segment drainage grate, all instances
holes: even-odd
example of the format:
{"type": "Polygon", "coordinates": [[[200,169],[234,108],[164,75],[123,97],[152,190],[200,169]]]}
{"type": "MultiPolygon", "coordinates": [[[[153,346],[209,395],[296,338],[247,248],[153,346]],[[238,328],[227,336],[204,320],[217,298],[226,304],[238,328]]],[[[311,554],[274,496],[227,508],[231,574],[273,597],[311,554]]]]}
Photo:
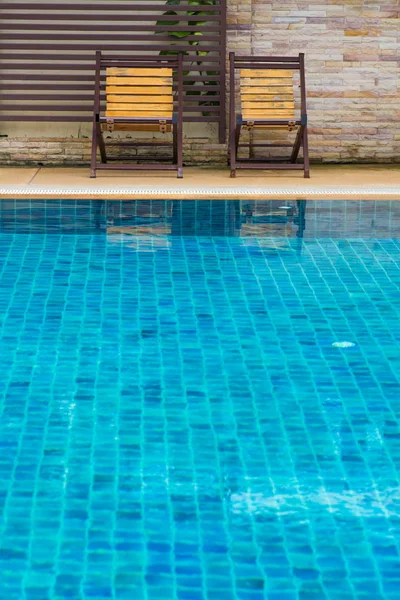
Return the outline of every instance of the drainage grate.
{"type": "Polygon", "coordinates": [[[33,196],[42,195],[55,197],[60,196],[101,196],[105,195],[145,197],[159,195],[171,197],[196,196],[207,198],[211,196],[243,196],[248,197],[264,195],[284,196],[291,195],[306,196],[323,195],[327,196],[338,195],[364,196],[369,195],[379,196],[383,195],[400,196],[400,187],[389,188],[385,187],[377,188],[317,188],[313,187],[297,188],[268,187],[255,189],[243,188],[213,188],[209,189],[195,188],[182,188],[178,189],[164,188],[50,188],[15,187],[0,188],[0,195],[10,197],[14,195],[33,196]]]}

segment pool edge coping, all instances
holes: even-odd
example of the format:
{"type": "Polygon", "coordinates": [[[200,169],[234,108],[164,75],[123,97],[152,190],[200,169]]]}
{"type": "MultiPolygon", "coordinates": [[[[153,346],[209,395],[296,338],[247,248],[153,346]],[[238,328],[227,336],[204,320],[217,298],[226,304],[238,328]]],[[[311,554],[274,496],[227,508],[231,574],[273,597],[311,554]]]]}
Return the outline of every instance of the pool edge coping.
{"type": "Polygon", "coordinates": [[[387,186],[373,187],[338,186],[322,188],[313,186],[305,187],[269,187],[253,189],[244,187],[199,188],[192,187],[175,189],[141,187],[133,188],[100,188],[96,189],[81,187],[77,188],[57,187],[51,188],[44,187],[35,189],[29,186],[8,186],[0,188],[0,200],[32,200],[59,199],[127,200],[144,199],[164,200],[177,199],[199,200],[204,199],[210,200],[243,199],[264,199],[277,198],[300,199],[357,199],[374,200],[378,198],[382,200],[400,200],[400,187],[387,186]]]}

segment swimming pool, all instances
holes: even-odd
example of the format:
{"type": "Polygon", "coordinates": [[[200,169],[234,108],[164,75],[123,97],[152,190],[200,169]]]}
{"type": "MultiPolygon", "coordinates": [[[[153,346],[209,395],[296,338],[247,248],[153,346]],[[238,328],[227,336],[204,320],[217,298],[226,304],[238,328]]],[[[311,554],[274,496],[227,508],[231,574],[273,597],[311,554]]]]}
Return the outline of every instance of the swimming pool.
{"type": "Polygon", "coordinates": [[[400,593],[400,401],[399,384],[400,362],[400,202],[106,202],[2,202],[0,208],[0,600],[118,599],[143,600],[368,600],[398,600],[400,593]]]}

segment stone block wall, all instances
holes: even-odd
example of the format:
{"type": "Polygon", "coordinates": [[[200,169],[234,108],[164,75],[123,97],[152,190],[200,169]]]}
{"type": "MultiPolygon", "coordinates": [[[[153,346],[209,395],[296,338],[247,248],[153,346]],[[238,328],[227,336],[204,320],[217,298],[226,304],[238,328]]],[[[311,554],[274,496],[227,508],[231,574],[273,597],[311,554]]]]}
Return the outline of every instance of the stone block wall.
{"type": "Polygon", "coordinates": [[[400,162],[400,0],[375,1],[371,0],[239,0],[228,0],[229,7],[228,20],[229,24],[228,47],[240,53],[278,55],[288,55],[305,51],[306,59],[311,158],[322,162],[400,162]]]}
{"type": "MultiPolygon", "coordinates": [[[[228,0],[228,49],[245,54],[270,54],[288,55],[305,51],[306,60],[311,159],[315,162],[400,162],[400,0],[241,0],[228,0]]],[[[0,164],[88,164],[90,153],[90,127],[73,125],[63,127],[29,123],[24,124],[0,123],[0,164]]],[[[217,144],[216,128],[187,127],[185,131],[184,156],[186,164],[226,164],[226,146],[217,144]]]]}
{"type": "MultiPolygon", "coordinates": [[[[6,137],[0,138],[0,165],[15,165],[20,166],[31,165],[48,166],[89,165],[91,153],[91,140],[88,136],[70,137],[39,137],[36,128],[33,134],[37,137],[6,137]]],[[[204,137],[190,137],[185,140],[184,149],[185,165],[226,165],[227,150],[225,145],[218,144],[215,140],[204,137]]],[[[164,148],[155,148],[150,151],[154,156],[167,154],[164,148]]],[[[142,153],[149,155],[149,149],[143,149],[136,152],[136,150],[131,151],[131,156],[142,153]]],[[[128,155],[128,151],[124,148],[124,154],[128,155]]],[[[111,157],[116,151],[109,153],[111,157]]]]}

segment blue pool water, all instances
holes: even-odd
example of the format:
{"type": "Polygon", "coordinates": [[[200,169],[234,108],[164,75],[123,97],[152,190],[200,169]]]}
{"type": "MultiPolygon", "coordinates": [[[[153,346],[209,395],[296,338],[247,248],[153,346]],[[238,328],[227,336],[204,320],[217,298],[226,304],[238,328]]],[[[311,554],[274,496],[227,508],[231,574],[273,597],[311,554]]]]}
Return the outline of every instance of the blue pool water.
{"type": "Polygon", "coordinates": [[[88,202],[74,203],[1,203],[0,212],[0,600],[298,600],[398,600],[400,596],[400,349],[400,210],[395,203],[296,203],[285,209],[282,202],[127,203],[88,202]],[[332,345],[338,342],[352,342],[346,348],[332,345]]]}

